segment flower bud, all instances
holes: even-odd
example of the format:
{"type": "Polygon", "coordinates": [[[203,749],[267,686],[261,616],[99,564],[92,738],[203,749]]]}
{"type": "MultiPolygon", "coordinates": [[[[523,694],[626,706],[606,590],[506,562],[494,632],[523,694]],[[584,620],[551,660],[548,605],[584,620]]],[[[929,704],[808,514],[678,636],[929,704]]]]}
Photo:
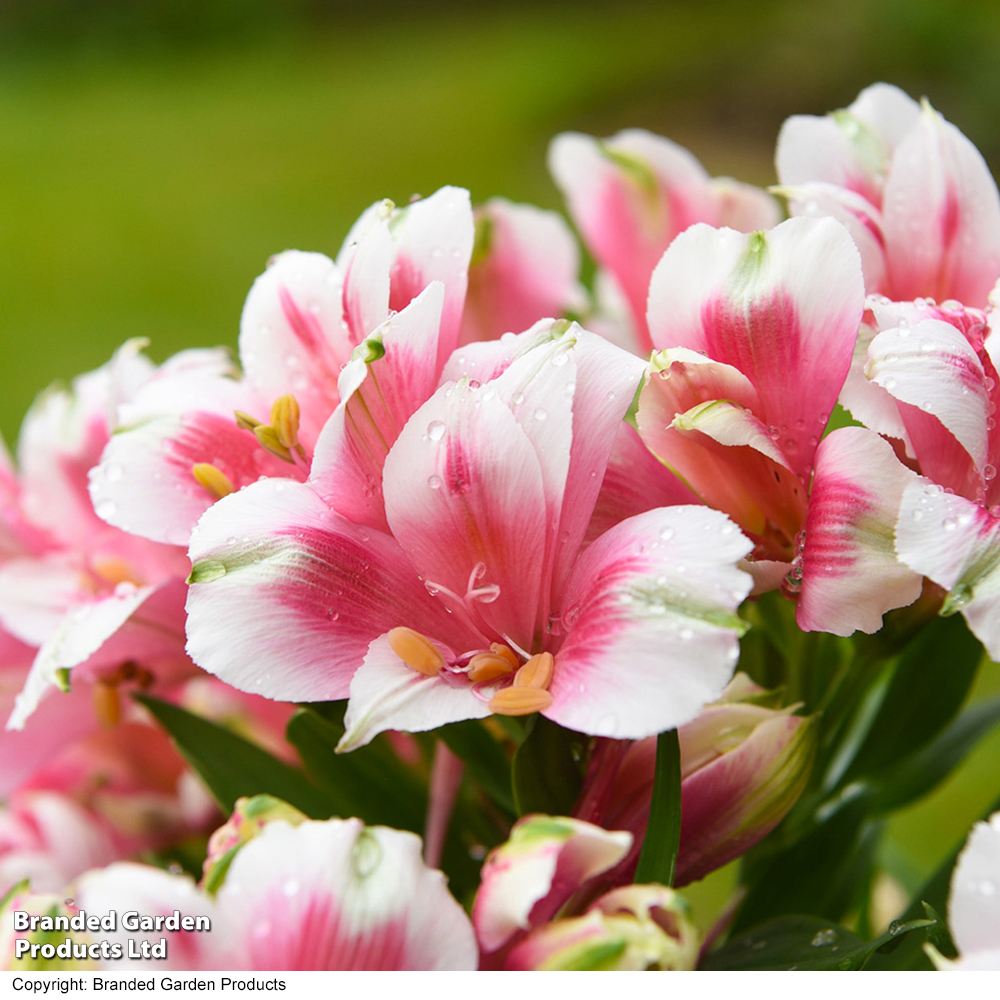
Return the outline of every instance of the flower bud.
{"type": "MultiPolygon", "coordinates": [[[[679,728],[682,778],[681,834],[674,885],[684,885],[701,878],[749,850],[783,819],[804,788],[815,750],[814,718],[791,715],[796,706],[779,709],[767,707],[768,694],[742,674],[737,674],[718,701],[706,707],[693,721],[679,728]]],[[[655,767],[655,740],[643,740],[630,748],[615,783],[615,793],[601,821],[606,827],[632,829],[640,846],[645,832],[655,767]]]]}
{"type": "Polygon", "coordinates": [[[237,800],[233,814],[226,823],[215,831],[209,839],[207,856],[203,866],[202,886],[209,893],[217,892],[234,857],[243,846],[260,834],[267,824],[276,820],[283,820],[295,827],[308,818],[305,814],[283,801],[267,794],[261,794],[251,797],[243,797],[237,800]]]}
{"type": "Polygon", "coordinates": [[[82,919],[70,900],[64,901],[56,895],[32,893],[19,887],[14,888],[3,902],[0,917],[0,971],[38,971],[53,972],[71,970],[85,970],[97,968],[97,964],[90,956],[91,935],[82,930],[82,919]],[[26,923],[37,917],[34,928],[26,923]]]}
{"type": "Polygon", "coordinates": [[[534,931],[511,951],[505,968],[516,970],[692,970],[698,958],[700,938],[691,920],[687,903],[671,889],[658,885],[631,885],[603,895],[582,917],[558,920],[534,931]]]}

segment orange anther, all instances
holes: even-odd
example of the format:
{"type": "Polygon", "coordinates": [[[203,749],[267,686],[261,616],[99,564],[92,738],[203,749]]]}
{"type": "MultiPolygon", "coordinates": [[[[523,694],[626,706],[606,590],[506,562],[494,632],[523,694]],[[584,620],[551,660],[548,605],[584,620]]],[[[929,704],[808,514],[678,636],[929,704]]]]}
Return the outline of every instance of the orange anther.
{"type": "Polygon", "coordinates": [[[546,710],[553,702],[553,696],[547,691],[531,687],[517,687],[511,686],[497,692],[489,703],[489,707],[494,713],[511,716],[519,716],[546,710]]]}
{"type": "Polygon", "coordinates": [[[389,647],[407,666],[419,673],[429,676],[435,676],[445,663],[444,657],[428,638],[416,631],[407,627],[395,627],[388,634],[389,647]]]}
{"type": "Polygon", "coordinates": [[[520,665],[520,661],[516,654],[506,645],[502,643],[495,642],[490,645],[491,652],[507,660],[512,670],[516,670],[520,665]]]}
{"type": "Polygon", "coordinates": [[[121,705],[117,687],[113,684],[99,681],[94,684],[92,691],[92,702],[95,715],[100,725],[106,729],[114,728],[119,722],[121,715],[121,705]]]}
{"type": "Polygon", "coordinates": [[[510,674],[514,669],[507,658],[493,653],[480,652],[471,658],[467,675],[471,681],[476,682],[490,681],[510,674]]]}
{"type": "Polygon", "coordinates": [[[234,413],[236,424],[241,429],[253,431],[256,427],[262,425],[260,421],[243,411],[235,410],[234,413]]]}
{"type": "Polygon", "coordinates": [[[94,573],[104,581],[110,584],[115,585],[122,583],[130,583],[138,585],[139,581],[134,573],[132,568],[126,561],[116,557],[98,557],[91,562],[91,567],[94,573]]]}
{"type": "Polygon", "coordinates": [[[554,659],[551,653],[544,652],[533,656],[517,672],[513,682],[515,688],[531,688],[546,691],[552,682],[554,659]]]}
{"type": "Polygon", "coordinates": [[[192,475],[196,481],[218,500],[234,491],[234,485],[226,475],[214,465],[209,463],[195,463],[191,468],[192,475]]]}

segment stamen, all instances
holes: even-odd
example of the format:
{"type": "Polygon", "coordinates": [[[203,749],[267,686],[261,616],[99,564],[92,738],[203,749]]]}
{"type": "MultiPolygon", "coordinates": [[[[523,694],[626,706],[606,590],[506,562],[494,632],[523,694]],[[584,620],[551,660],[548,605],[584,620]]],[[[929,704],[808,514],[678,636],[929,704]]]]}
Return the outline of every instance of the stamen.
{"type": "Polygon", "coordinates": [[[280,440],[278,434],[272,426],[260,424],[252,429],[259,443],[267,450],[279,458],[294,465],[294,460],[290,451],[280,440]]]}
{"type": "Polygon", "coordinates": [[[476,683],[490,681],[508,675],[515,669],[507,658],[493,653],[480,652],[470,659],[467,675],[470,680],[476,683]]]}
{"type": "Polygon", "coordinates": [[[117,725],[121,716],[121,705],[117,687],[115,684],[99,681],[94,684],[92,691],[92,702],[95,715],[102,728],[111,729],[117,725]]]}
{"type": "Polygon", "coordinates": [[[294,396],[289,393],[276,399],[271,408],[271,424],[280,443],[290,452],[298,447],[298,434],[300,415],[300,408],[294,396]]]}
{"type": "Polygon", "coordinates": [[[117,585],[123,583],[131,583],[139,586],[139,581],[134,574],[131,566],[125,561],[116,557],[95,558],[91,564],[92,571],[104,581],[112,585],[117,585]]]}
{"type": "Polygon", "coordinates": [[[490,645],[491,652],[498,656],[503,657],[510,665],[512,670],[516,670],[520,665],[520,660],[511,648],[501,643],[495,642],[490,645]]]}
{"type": "Polygon", "coordinates": [[[243,411],[236,410],[234,413],[236,424],[240,429],[252,431],[262,423],[243,411]]]}
{"type": "Polygon", "coordinates": [[[389,647],[411,669],[427,676],[435,676],[445,664],[444,657],[428,638],[413,629],[401,626],[391,629],[388,634],[389,647]]]}
{"type": "Polygon", "coordinates": [[[488,706],[493,713],[511,716],[518,716],[530,714],[547,709],[553,702],[553,697],[549,692],[532,687],[519,687],[511,686],[497,692],[490,701],[488,706]]]}
{"type": "Polygon", "coordinates": [[[197,463],[191,466],[191,474],[197,482],[217,499],[224,497],[235,491],[235,487],[227,476],[215,466],[209,463],[197,463]]]}
{"type": "Polygon", "coordinates": [[[513,682],[513,688],[526,688],[547,691],[552,680],[554,665],[554,659],[551,653],[545,652],[533,656],[518,671],[513,682]]]}

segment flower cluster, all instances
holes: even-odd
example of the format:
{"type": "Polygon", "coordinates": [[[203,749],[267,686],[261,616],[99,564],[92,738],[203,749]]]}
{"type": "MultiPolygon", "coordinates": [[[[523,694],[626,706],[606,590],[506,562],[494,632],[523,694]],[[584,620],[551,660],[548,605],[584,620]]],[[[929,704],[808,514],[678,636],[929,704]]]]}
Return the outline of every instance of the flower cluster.
{"type": "MultiPolygon", "coordinates": [[[[941,781],[939,759],[983,651],[1000,659],[1000,437],[992,291],[1000,276],[1000,197],[980,154],[953,125],[892,87],[875,84],[842,112],[788,120],[779,135],[774,193],[708,174],[686,150],[644,131],[556,137],[549,164],[597,275],[586,288],[576,238],[560,215],[496,199],[474,209],[465,190],[448,187],[403,207],[380,201],[361,215],[337,255],[284,251],[253,284],[241,317],[238,366],[221,350],[186,351],[155,367],[131,340],[102,368],[40,398],[24,422],[14,462],[0,463],[0,641],[7,720],[0,771],[0,892],[7,890],[0,948],[8,967],[46,967],[50,959],[109,969],[156,954],[170,969],[534,969],[735,967],[759,947],[748,928],[796,913],[841,923],[873,898],[876,819],[941,781]],[[77,921],[61,953],[49,927],[21,932],[18,915],[65,917],[125,910],[205,916],[212,933],[173,928],[142,940],[77,921]],[[706,939],[676,889],[744,855],[740,891],[706,939]],[[938,697],[934,669],[914,694],[914,666],[949,655],[963,658],[938,697]],[[830,865],[778,883],[823,843],[837,843],[830,865]],[[168,864],[195,865],[207,853],[199,883],[168,864]]],[[[812,928],[810,960],[865,962],[883,945],[812,928]]]]}

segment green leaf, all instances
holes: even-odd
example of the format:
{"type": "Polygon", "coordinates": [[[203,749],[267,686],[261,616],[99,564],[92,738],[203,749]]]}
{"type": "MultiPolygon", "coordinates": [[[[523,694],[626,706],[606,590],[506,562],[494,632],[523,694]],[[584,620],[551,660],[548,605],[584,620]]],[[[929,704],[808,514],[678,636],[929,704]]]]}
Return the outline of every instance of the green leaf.
{"type": "Polygon", "coordinates": [[[465,763],[468,773],[478,781],[486,794],[506,812],[512,816],[516,814],[511,781],[511,765],[500,746],[478,719],[449,724],[434,732],[448,747],[457,756],[465,763]]]}
{"type": "Polygon", "coordinates": [[[238,798],[265,793],[281,798],[313,818],[324,819],[336,813],[336,806],[324,792],[309,782],[301,770],[291,767],[234,733],[172,704],[147,695],[135,695],[136,700],[144,705],[174,740],[181,754],[202,778],[225,813],[230,815],[238,798]]]}
{"type": "Polygon", "coordinates": [[[680,839],[681,819],[681,766],[679,740],[676,729],[658,735],[653,789],[648,823],[638,863],[634,881],[642,884],[657,883],[672,886],[680,839]]]}
{"type": "Polygon", "coordinates": [[[335,754],[335,748],[344,732],[343,722],[337,723],[338,709],[333,707],[324,708],[325,718],[312,705],[295,712],[287,725],[287,738],[300,754],[306,773],[335,804],[338,816],[359,817],[367,824],[380,824],[422,833],[426,809],[425,787],[413,770],[407,767],[380,736],[365,746],[345,754],[335,754]]]}
{"type": "Polygon", "coordinates": [[[528,733],[516,752],[513,761],[513,792],[518,815],[537,813],[552,815],[569,815],[579,796],[583,779],[581,765],[585,755],[587,738],[576,732],[565,729],[541,715],[536,715],[528,733]]]}
{"type": "Polygon", "coordinates": [[[827,921],[808,916],[785,916],[760,925],[729,940],[724,946],[707,956],[699,968],[706,970],[754,970],[758,971],[817,970],[857,970],[863,968],[874,953],[883,948],[891,947],[916,930],[933,926],[934,920],[920,919],[894,927],[878,938],[867,942],[844,928],[827,921]]]}
{"type": "Polygon", "coordinates": [[[916,753],[878,775],[877,791],[873,800],[873,809],[883,812],[895,810],[922,797],[933,789],[964,761],[976,743],[1000,722],[1000,696],[970,707],[932,742],[916,753]]]}
{"type": "Polygon", "coordinates": [[[899,658],[877,714],[871,724],[865,741],[845,774],[845,781],[884,770],[924,747],[937,737],[958,713],[974,680],[983,655],[981,643],[972,635],[961,615],[948,618],[937,618],[927,625],[907,647],[899,658]]]}

